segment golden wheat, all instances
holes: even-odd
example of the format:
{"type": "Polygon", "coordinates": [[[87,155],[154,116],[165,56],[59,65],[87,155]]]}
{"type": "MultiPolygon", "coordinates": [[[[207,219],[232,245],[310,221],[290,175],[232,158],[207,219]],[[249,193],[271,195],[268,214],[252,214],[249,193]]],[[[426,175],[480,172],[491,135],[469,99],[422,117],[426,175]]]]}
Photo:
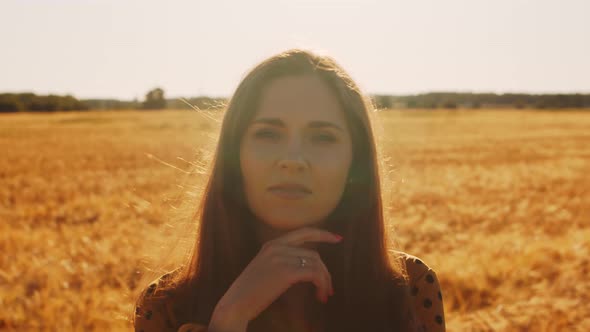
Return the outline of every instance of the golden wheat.
{"type": "MultiPolygon", "coordinates": [[[[386,163],[387,213],[400,249],[421,257],[436,270],[442,284],[448,331],[589,331],[590,323],[590,113],[577,112],[491,111],[390,111],[377,113],[377,137],[386,163]]],[[[134,297],[147,278],[160,272],[153,268],[180,231],[186,231],[178,210],[197,201],[219,128],[219,114],[204,116],[193,111],[141,112],[137,111],[0,115],[0,330],[129,330],[134,297]]]]}

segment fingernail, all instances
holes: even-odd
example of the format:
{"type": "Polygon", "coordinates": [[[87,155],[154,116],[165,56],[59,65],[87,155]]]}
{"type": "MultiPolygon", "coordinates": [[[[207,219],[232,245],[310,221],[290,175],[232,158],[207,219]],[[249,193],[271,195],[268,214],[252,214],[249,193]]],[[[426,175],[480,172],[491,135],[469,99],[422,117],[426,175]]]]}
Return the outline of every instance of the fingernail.
{"type": "Polygon", "coordinates": [[[335,234],[334,235],[337,239],[339,241],[343,239],[343,237],[341,235],[335,234]]]}

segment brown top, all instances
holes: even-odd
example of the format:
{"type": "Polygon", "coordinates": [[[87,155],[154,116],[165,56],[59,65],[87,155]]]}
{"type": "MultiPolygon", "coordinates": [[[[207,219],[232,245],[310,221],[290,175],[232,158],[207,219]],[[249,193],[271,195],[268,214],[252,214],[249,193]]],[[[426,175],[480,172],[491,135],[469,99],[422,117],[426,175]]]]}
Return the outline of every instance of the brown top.
{"type": "MultiPolygon", "coordinates": [[[[436,273],[418,257],[399,251],[405,259],[406,267],[409,276],[411,293],[414,301],[414,307],[423,331],[434,332],[445,332],[445,320],[441,288],[436,273]]],[[[134,326],[136,332],[171,332],[175,331],[182,332],[206,332],[206,326],[198,324],[184,324],[180,326],[172,311],[172,302],[168,297],[157,290],[171,273],[167,273],[152,282],[141,294],[135,311],[134,326]]]]}

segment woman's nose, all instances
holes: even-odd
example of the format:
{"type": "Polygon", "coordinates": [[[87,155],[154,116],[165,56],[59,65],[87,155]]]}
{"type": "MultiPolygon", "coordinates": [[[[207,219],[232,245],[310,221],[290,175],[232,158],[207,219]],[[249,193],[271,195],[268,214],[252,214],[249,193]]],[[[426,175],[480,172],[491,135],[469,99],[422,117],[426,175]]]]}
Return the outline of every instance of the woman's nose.
{"type": "Polygon", "coordinates": [[[284,170],[301,171],[306,168],[307,165],[305,161],[299,156],[299,157],[292,158],[294,157],[284,158],[279,161],[279,167],[284,170]]]}
{"type": "Polygon", "coordinates": [[[284,156],[280,159],[278,164],[281,169],[297,171],[300,171],[307,167],[307,163],[302,154],[301,145],[297,142],[293,142],[293,144],[290,144],[285,152],[284,156]]]}
{"type": "Polygon", "coordinates": [[[309,166],[307,160],[304,156],[305,144],[302,137],[296,136],[290,139],[284,147],[283,153],[278,163],[279,168],[283,170],[290,171],[296,171],[300,172],[309,166]]]}

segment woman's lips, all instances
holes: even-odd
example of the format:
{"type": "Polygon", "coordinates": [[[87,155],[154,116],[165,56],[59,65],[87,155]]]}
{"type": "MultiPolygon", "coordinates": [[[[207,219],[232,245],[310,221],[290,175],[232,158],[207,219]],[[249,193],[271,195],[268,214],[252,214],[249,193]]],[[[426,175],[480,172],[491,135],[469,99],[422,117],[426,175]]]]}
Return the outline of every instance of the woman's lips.
{"type": "Polygon", "coordinates": [[[285,199],[301,199],[311,194],[311,190],[306,187],[299,184],[289,183],[283,183],[270,187],[268,190],[272,193],[278,197],[285,199]]]}
{"type": "Polygon", "coordinates": [[[301,199],[311,194],[310,193],[310,192],[301,189],[287,188],[278,187],[274,187],[269,189],[269,191],[278,197],[283,199],[294,200],[301,199]]]}

